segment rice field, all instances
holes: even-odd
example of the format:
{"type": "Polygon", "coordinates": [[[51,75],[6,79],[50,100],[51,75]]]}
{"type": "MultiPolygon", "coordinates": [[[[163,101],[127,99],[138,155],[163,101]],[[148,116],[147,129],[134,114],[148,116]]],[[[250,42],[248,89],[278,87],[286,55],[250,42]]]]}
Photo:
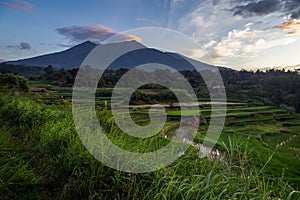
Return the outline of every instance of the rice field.
{"type": "MultiPolygon", "coordinates": [[[[300,162],[300,114],[296,114],[271,106],[255,106],[237,102],[227,105],[225,125],[221,135],[214,149],[218,154],[200,158],[198,150],[195,146],[191,145],[176,162],[164,168],[148,173],[135,174],[122,172],[106,166],[94,158],[86,149],[78,137],[72,118],[71,95],[71,89],[57,87],[35,83],[34,87],[43,87],[48,89],[43,92],[17,96],[10,94],[1,94],[0,99],[0,191],[1,199],[300,199],[300,174],[299,170],[300,162]]],[[[217,115],[211,116],[211,105],[204,103],[199,104],[200,112],[189,110],[180,111],[178,106],[166,106],[167,122],[159,133],[151,138],[141,139],[129,136],[120,130],[113,120],[109,106],[105,107],[104,101],[109,102],[109,95],[112,89],[98,89],[96,95],[96,107],[98,119],[109,139],[121,148],[136,152],[149,152],[160,148],[170,142],[175,131],[179,125],[180,116],[199,116],[201,120],[196,136],[192,142],[199,145],[204,139],[211,117],[223,117],[217,115]]],[[[130,113],[133,120],[138,124],[142,126],[149,124],[149,107],[143,106],[130,108],[130,113]]]]}

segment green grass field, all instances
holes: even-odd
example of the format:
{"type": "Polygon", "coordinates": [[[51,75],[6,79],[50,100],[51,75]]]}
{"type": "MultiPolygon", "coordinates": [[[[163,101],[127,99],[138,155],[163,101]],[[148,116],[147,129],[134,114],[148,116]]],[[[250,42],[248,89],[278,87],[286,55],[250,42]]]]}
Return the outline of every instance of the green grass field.
{"type": "MultiPolygon", "coordinates": [[[[199,158],[197,149],[191,146],[177,161],[166,167],[150,173],[143,173],[139,174],[120,172],[104,165],[93,157],[84,147],[78,136],[73,122],[71,105],[70,101],[71,95],[71,88],[60,88],[36,83],[35,87],[47,87],[47,92],[17,96],[2,93],[0,97],[0,148],[1,152],[0,167],[0,195],[2,199],[300,199],[300,174],[299,170],[300,162],[300,114],[291,114],[284,110],[268,106],[230,105],[227,110],[227,116],[224,129],[215,148],[221,152],[220,156],[213,160],[209,157],[199,158]]],[[[170,142],[172,134],[176,130],[181,114],[188,116],[199,115],[202,122],[193,142],[202,143],[211,117],[219,117],[210,115],[210,105],[201,106],[200,113],[196,113],[192,110],[187,110],[182,113],[175,108],[167,109],[168,120],[161,132],[154,137],[143,139],[138,139],[123,133],[113,122],[109,108],[103,108],[103,100],[109,100],[107,95],[111,90],[98,89],[97,114],[99,122],[112,142],[122,148],[137,152],[149,152],[160,148],[170,142]]],[[[136,123],[144,125],[150,122],[147,108],[136,108],[131,110],[131,116],[136,123]]]]}

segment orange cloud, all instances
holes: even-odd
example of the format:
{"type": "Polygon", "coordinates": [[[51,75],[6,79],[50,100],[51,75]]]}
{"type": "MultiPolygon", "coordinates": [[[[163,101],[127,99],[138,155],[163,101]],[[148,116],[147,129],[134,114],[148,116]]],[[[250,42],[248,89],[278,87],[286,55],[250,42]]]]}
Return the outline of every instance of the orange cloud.
{"type": "Polygon", "coordinates": [[[292,21],[290,22],[286,22],[280,25],[279,28],[284,29],[290,29],[295,27],[300,26],[300,21],[292,21]]]}
{"type": "Polygon", "coordinates": [[[126,41],[129,41],[134,40],[138,42],[142,42],[142,39],[134,35],[124,34],[120,34],[122,39],[126,41]]]}
{"type": "Polygon", "coordinates": [[[300,33],[300,29],[293,29],[292,31],[288,32],[288,34],[293,35],[299,34],[300,33]]]}
{"type": "Polygon", "coordinates": [[[282,29],[283,30],[289,30],[288,34],[291,35],[295,35],[300,33],[300,21],[293,21],[289,22],[285,22],[278,26],[278,28],[282,29]]]}

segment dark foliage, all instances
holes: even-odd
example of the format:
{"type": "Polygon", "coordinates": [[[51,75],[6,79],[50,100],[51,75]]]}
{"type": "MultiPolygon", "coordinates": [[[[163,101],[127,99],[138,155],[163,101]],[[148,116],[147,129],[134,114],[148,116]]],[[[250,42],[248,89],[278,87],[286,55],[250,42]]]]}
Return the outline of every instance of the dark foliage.
{"type": "Polygon", "coordinates": [[[1,74],[0,72],[0,91],[14,91],[23,92],[27,92],[29,91],[29,87],[28,84],[27,79],[22,76],[10,74],[1,74]]]}

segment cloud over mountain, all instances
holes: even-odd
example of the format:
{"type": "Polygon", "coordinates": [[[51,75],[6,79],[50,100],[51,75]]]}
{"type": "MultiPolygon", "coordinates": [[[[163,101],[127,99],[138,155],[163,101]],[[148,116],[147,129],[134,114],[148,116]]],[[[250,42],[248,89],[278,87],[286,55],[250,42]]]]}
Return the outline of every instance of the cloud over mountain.
{"type": "Polygon", "coordinates": [[[118,35],[118,38],[123,41],[126,41],[135,40],[139,42],[142,40],[136,36],[124,34],[119,34],[115,31],[110,28],[103,25],[95,25],[81,26],[74,26],[58,28],[56,29],[58,33],[64,36],[68,39],[74,42],[79,42],[88,40],[101,42],[108,38],[112,36],[118,35]]]}

